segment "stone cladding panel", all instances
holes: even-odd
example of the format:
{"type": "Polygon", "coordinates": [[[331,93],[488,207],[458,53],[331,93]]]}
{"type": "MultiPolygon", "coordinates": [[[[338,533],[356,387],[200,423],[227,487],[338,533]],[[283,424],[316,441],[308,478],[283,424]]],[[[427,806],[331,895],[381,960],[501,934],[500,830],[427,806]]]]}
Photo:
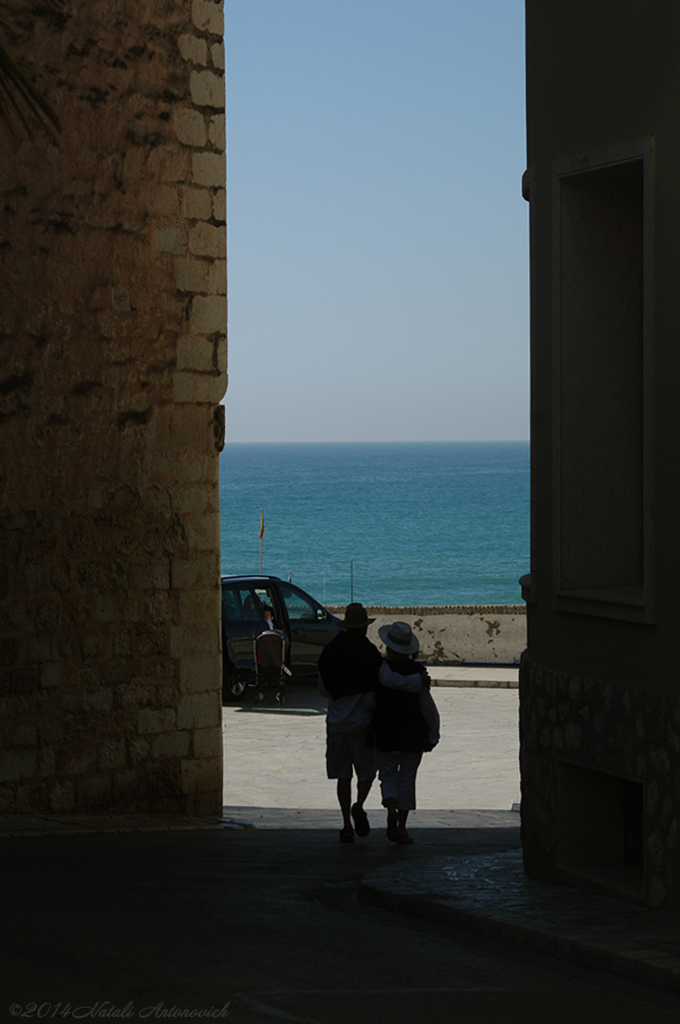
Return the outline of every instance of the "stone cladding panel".
{"type": "Polygon", "coordinates": [[[525,868],[530,875],[558,882],[561,876],[557,861],[557,769],[559,760],[643,784],[644,806],[644,851],[645,897],[650,906],[680,908],[680,697],[640,687],[636,688],[551,671],[533,663],[525,653],[520,666],[520,756],[522,799],[522,834],[525,868]]]}

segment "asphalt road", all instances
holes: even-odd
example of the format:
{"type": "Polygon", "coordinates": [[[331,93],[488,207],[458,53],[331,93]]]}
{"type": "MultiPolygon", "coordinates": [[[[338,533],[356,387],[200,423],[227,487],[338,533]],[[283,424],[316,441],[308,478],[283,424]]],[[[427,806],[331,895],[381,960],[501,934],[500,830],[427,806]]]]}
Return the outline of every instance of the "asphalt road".
{"type": "Polygon", "coordinates": [[[240,830],[11,839],[1,842],[3,920],[0,1019],[110,1020],[227,1019],[234,1024],[265,1024],[274,1020],[327,1024],[354,1022],[453,1024],[603,1024],[669,1024],[680,1020],[678,998],[462,933],[447,927],[360,905],[355,898],[359,879],[382,864],[516,847],[517,828],[422,830],[417,847],[397,847],[374,841],[342,847],[334,830],[240,830]]]}

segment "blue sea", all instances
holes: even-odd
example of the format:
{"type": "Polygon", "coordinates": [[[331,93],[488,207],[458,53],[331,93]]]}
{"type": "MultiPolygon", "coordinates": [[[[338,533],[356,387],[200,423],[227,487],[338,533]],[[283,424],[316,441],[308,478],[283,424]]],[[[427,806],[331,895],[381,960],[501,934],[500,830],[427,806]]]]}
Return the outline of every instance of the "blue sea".
{"type": "Polygon", "coordinates": [[[518,578],[529,571],[529,442],[425,443],[228,443],[221,455],[220,471],[222,574],[252,574],[260,572],[260,530],[262,509],[265,529],[262,544],[262,573],[288,578],[326,605],[345,605],[352,599],[366,605],[425,606],[522,603],[518,578]]]}

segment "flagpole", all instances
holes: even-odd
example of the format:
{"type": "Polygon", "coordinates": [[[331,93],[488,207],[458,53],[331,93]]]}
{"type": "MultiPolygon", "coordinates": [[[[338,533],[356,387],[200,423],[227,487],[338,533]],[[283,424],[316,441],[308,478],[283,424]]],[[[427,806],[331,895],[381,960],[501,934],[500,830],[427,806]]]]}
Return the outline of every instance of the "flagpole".
{"type": "Polygon", "coordinates": [[[260,541],[260,565],[259,574],[262,575],[263,551],[264,522],[263,510],[261,507],[261,524],[259,537],[260,541]]]}

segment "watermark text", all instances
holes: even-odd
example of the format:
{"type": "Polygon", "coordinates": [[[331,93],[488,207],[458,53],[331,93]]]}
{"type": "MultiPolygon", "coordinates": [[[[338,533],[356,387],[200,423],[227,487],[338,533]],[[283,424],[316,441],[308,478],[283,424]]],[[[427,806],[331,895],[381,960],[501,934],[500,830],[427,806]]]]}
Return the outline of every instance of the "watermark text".
{"type": "Polygon", "coordinates": [[[136,1007],[131,1001],[124,1006],[105,1000],[89,1004],[75,1005],[68,1001],[15,1003],[9,1007],[11,1018],[35,1020],[129,1020],[133,1021],[176,1020],[218,1020],[228,1018],[230,1002],[220,1007],[187,1008],[161,1001],[152,1005],[136,1007]]]}

